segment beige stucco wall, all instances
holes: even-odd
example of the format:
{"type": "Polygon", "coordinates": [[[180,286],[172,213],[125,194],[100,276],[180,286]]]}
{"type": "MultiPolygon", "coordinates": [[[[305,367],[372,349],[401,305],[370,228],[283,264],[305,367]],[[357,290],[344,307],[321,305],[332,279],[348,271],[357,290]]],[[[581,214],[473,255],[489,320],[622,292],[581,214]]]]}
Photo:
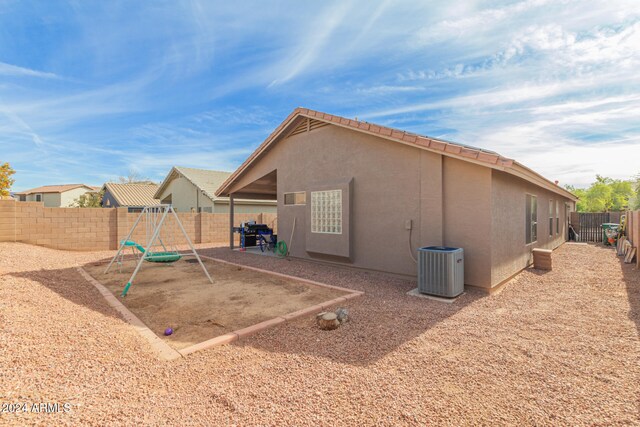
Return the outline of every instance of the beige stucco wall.
{"type": "MultiPolygon", "coordinates": [[[[82,195],[89,191],[88,189],[81,187],[61,193],[39,193],[42,197],[42,201],[45,207],[69,207],[73,205],[74,201],[82,195]]],[[[26,202],[36,202],[36,194],[34,193],[26,196],[26,202]]]]}
{"type": "MultiPolygon", "coordinates": [[[[307,240],[310,217],[305,206],[284,206],[284,192],[307,191],[307,201],[310,201],[310,191],[326,186],[328,182],[343,183],[353,179],[351,228],[342,231],[348,233],[351,243],[351,259],[324,257],[329,261],[345,262],[357,267],[415,276],[417,267],[411,256],[418,247],[444,244],[464,247],[467,254],[465,266],[469,273],[466,280],[468,284],[486,287],[490,286],[490,169],[454,159],[443,159],[441,155],[384,140],[376,137],[333,126],[327,126],[314,131],[293,136],[278,143],[240,180],[234,189],[239,189],[276,169],[278,182],[278,219],[279,237],[292,246],[291,255],[304,258],[324,258],[319,254],[307,252],[307,240]],[[410,247],[407,223],[410,219],[412,226],[410,247]],[[294,217],[296,230],[291,243],[294,217]]],[[[336,245],[343,244],[336,238],[336,245]]]]}
{"type": "Polygon", "coordinates": [[[491,229],[492,225],[491,214],[491,169],[464,161],[443,156],[444,196],[443,204],[444,220],[444,245],[454,247],[460,247],[464,249],[465,264],[465,283],[476,286],[487,288],[491,286],[491,229]]]}
{"type": "Polygon", "coordinates": [[[85,188],[77,188],[60,194],[60,207],[69,207],[73,205],[75,200],[81,196],[89,191],[85,188]]]}
{"type": "Polygon", "coordinates": [[[178,177],[170,182],[159,198],[161,201],[171,194],[172,200],[171,202],[174,208],[178,212],[191,212],[192,209],[197,211],[197,207],[204,208],[210,208],[213,212],[213,201],[209,198],[198,191],[197,187],[185,178],[183,177],[178,177]]]}
{"type": "MultiPolygon", "coordinates": [[[[173,207],[178,212],[191,212],[193,208],[196,212],[198,207],[202,208],[204,211],[212,213],[229,213],[229,204],[228,199],[212,201],[209,197],[199,192],[196,186],[184,177],[178,177],[170,182],[162,193],[160,199],[161,201],[171,194],[173,207]]],[[[234,212],[239,214],[250,213],[276,213],[278,208],[274,205],[270,205],[257,203],[246,203],[241,201],[234,204],[234,212]]]]}
{"type": "Polygon", "coordinates": [[[26,196],[26,202],[36,202],[37,195],[41,195],[41,201],[45,207],[60,207],[61,198],[59,193],[33,193],[35,194],[30,194],[26,196]]]}
{"type": "Polygon", "coordinates": [[[567,214],[565,204],[575,205],[570,200],[512,175],[494,169],[492,173],[492,244],[491,248],[492,260],[492,275],[491,279],[492,287],[499,284],[517,272],[526,267],[532,262],[532,249],[537,248],[554,249],[566,240],[567,214]],[[525,228],[526,220],[526,194],[537,196],[537,242],[526,244],[525,228]],[[560,232],[556,233],[555,205],[553,209],[554,224],[552,237],[549,234],[549,200],[559,201],[560,232]]]}
{"type": "Polygon", "coordinates": [[[549,240],[547,226],[548,198],[560,201],[561,225],[565,227],[565,203],[569,200],[504,172],[499,172],[485,166],[449,157],[335,126],[326,126],[313,131],[292,136],[277,143],[246,171],[230,191],[235,192],[277,169],[278,224],[279,236],[291,246],[291,256],[346,263],[357,267],[415,276],[417,267],[410,254],[421,246],[442,245],[461,247],[465,249],[465,284],[486,288],[491,288],[526,267],[533,247],[556,247],[565,240],[564,229],[549,240]],[[349,256],[333,257],[344,252],[345,239],[334,238],[335,248],[325,239],[321,245],[326,256],[308,250],[319,246],[309,243],[310,214],[307,206],[284,206],[284,192],[306,191],[309,204],[311,190],[326,189],[326,183],[344,183],[353,179],[350,226],[342,229],[349,239],[349,256]],[[538,195],[539,211],[538,243],[528,246],[524,245],[524,199],[526,190],[538,195]],[[412,222],[411,250],[409,244],[408,219],[412,222]]]}

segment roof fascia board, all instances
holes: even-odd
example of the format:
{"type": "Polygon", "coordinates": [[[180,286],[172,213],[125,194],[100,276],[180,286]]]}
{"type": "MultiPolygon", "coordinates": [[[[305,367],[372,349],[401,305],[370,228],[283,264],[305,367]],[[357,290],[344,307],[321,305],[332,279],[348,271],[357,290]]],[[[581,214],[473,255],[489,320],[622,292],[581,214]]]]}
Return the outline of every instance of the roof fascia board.
{"type": "MultiPolygon", "coordinates": [[[[283,135],[287,136],[291,133],[290,128],[301,117],[317,120],[347,129],[364,133],[373,136],[430,152],[457,159],[512,174],[541,187],[575,201],[578,200],[576,196],[553,183],[532,170],[513,160],[505,158],[497,154],[486,153],[497,157],[496,164],[446,151],[447,147],[458,147],[462,150],[467,148],[461,145],[453,144],[433,138],[428,138],[415,135],[417,142],[409,142],[399,138],[370,131],[366,129],[352,127],[342,123],[343,118],[336,116],[325,118],[325,114],[314,111],[313,115],[302,112],[300,108],[296,108],[281,124],[261,145],[221,186],[216,192],[216,196],[220,196],[229,190],[234,181],[269,149],[283,135]],[[445,148],[441,150],[420,144],[417,140],[436,141],[441,144],[445,144],[445,148]],[[338,120],[331,120],[332,117],[338,120]]],[[[408,134],[403,131],[403,135],[408,134]]]]}

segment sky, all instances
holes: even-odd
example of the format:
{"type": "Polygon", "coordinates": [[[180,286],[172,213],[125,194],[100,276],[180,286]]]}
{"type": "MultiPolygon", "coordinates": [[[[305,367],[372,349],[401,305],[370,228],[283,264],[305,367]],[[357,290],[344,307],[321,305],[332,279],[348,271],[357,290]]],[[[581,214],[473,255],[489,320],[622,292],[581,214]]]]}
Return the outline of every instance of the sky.
{"type": "Polygon", "coordinates": [[[587,186],[598,174],[624,180],[640,173],[640,10],[639,0],[573,1],[568,0],[482,1],[233,1],[28,1],[0,0],[0,163],[7,161],[16,169],[14,192],[46,184],[82,183],[97,185],[132,172],[160,182],[173,165],[233,171],[295,107],[300,106],[496,151],[564,184],[587,186]]]}

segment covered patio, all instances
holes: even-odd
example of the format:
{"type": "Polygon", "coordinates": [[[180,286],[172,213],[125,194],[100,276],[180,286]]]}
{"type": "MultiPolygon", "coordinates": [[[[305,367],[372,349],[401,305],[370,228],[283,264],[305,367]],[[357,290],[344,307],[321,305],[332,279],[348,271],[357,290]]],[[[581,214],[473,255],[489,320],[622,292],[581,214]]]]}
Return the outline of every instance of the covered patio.
{"type": "MultiPolygon", "coordinates": [[[[234,236],[234,227],[241,224],[235,224],[234,206],[236,199],[267,200],[277,200],[277,170],[273,170],[265,175],[246,184],[223,195],[229,197],[229,246],[232,251],[235,247],[234,236]]],[[[224,184],[229,188],[236,187],[233,175],[228,182],[224,184]]],[[[253,252],[262,253],[258,247],[257,251],[251,250],[253,252]]]]}

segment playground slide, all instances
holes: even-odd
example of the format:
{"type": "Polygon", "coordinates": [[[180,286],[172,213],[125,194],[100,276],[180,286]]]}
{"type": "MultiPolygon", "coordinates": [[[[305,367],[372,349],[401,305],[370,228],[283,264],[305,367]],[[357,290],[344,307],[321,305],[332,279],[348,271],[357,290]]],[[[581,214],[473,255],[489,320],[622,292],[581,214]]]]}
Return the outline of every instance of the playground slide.
{"type": "Polygon", "coordinates": [[[124,242],[124,246],[129,247],[136,247],[140,252],[144,254],[146,252],[145,248],[141,245],[133,241],[128,240],[124,242]]]}

